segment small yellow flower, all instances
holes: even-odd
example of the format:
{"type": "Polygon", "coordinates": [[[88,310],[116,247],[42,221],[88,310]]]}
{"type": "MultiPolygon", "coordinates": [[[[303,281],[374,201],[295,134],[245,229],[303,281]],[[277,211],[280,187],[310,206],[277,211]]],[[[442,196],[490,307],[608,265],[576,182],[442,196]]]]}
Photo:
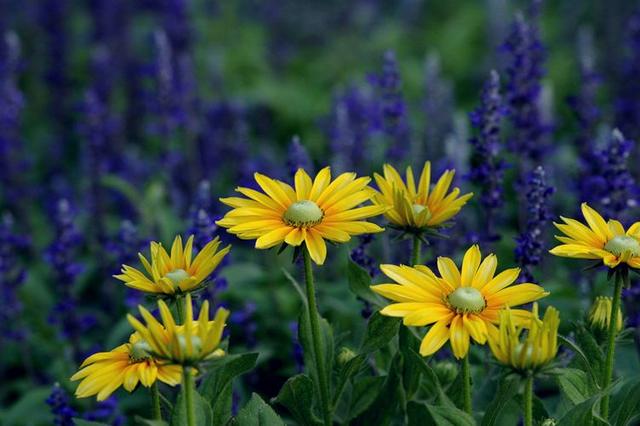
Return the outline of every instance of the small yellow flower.
{"type": "Polygon", "coordinates": [[[313,261],[320,265],[324,263],[326,256],[326,247],[325,240],[342,243],[349,241],[353,235],[384,231],[377,225],[363,220],[383,213],[386,208],[373,205],[359,206],[373,198],[374,191],[366,185],[371,181],[368,177],[356,178],[356,173],[343,173],[332,181],[329,166],[319,172],[313,181],[303,169],[299,169],[295,175],[295,187],[258,173],[254,174],[255,180],[265,193],[248,188],[240,187],[235,190],[248,198],[232,197],[219,199],[224,203],[234,208],[216,223],[242,239],[256,239],[255,247],[259,249],[267,249],[283,243],[293,246],[299,246],[304,242],[313,261]]]}
{"type": "Polygon", "coordinates": [[[626,232],[623,226],[619,221],[610,219],[607,223],[600,214],[585,203],[581,205],[582,213],[588,225],[584,225],[577,220],[561,217],[565,224],[554,223],[556,227],[567,236],[555,236],[562,244],[555,247],[549,252],[555,255],[564,257],[601,260],[608,268],[614,268],[621,264],[626,264],[633,268],[640,268],[640,222],[634,223],[626,232]]]}
{"type": "MultiPolygon", "coordinates": [[[[598,296],[591,307],[588,317],[590,325],[595,328],[606,331],[609,330],[612,305],[612,297],[598,296]]],[[[623,329],[623,318],[621,309],[618,308],[616,328],[618,332],[623,329]]]]}
{"type": "Polygon", "coordinates": [[[146,387],[150,387],[157,379],[172,386],[180,384],[182,376],[182,367],[178,365],[171,365],[164,361],[160,361],[153,358],[148,351],[149,345],[141,339],[139,333],[133,333],[130,337],[129,342],[119,346],[108,352],[99,352],[88,357],[81,365],[81,369],[71,377],[72,381],[82,380],[74,394],[79,398],[89,397],[97,394],[97,401],[103,401],[121,386],[131,393],[139,383],[146,387]]]}
{"type": "MultiPolygon", "coordinates": [[[[440,277],[436,276],[428,267],[421,265],[411,266],[381,265],[381,270],[396,283],[375,285],[371,287],[377,293],[396,302],[383,308],[380,313],[384,315],[404,318],[403,323],[407,326],[422,326],[433,324],[423,339],[420,348],[420,355],[427,356],[433,354],[449,340],[455,357],[459,359],[465,357],[469,349],[470,337],[479,344],[486,343],[487,335],[496,334],[500,310],[534,301],[549,294],[537,284],[527,283],[512,285],[521,273],[519,268],[508,269],[494,276],[498,263],[495,255],[490,254],[483,261],[478,245],[473,245],[465,254],[460,271],[452,259],[445,257],[437,258],[437,265],[440,277]]],[[[512,314],[517,322],[530,319],[530,312],[514,308],[512,314]]]]}
{"type": "Polygon", "coordinates": [[[471,197],[472,193],[459,196],[460,188],[455,188],[447,194],[455,174],[455,170],[446,170],[438,180],[435,186],[431,189],[431,164],[427,161],[423,168],[417,187],[411,166],[406,168],[406,184],[395,168],[388,164],[383,165],[384,177],[376,173],[374,177],[380,190],[374,198],[374,204],[390,207],[384,214],[389,221],[396,226],[410,230],[418,231],[440,226],[456,215],[471,197]]]}
{"type": "Polygon", "coordinates": [[[538,304],[534,303],[532,314],[528,321],[518,321],[512,311],[508,308],[500,312],[499,334],[489,336],[489,346],[495,358],[501,363],[522,372],[528,372],[537,370],[547,364],[555,358],[558,348],[557,339],[559,322],[560,324],[559,313],[554,307],[548,307],[542,320],[538,316],[538,304]],[[520,338],[525,329],[526,337],[520,338]]]}
{"type": "Polygon", "coordinates": [[[224,356],[225,352],[219,347],[226,320],[229,315],[229,310],[218,308],[213,322],[209,320],[209,304],[206,300],[202,306],[197,320],[193,315],[191,295],[187,294],[184,303],[184,313],[183,325],[177,325],[167,305],[161,300],[157,301],[162,321],[161,323],[147,310],[143,306],[139,306],[139,310],[147,325],[142,323],[129,313],[127,317],[131,325],[149,345],[151,354],[156,358],[165,360],[184,366],[195,366],[202,361],[224,356]]]}
{"type": "Polygon", "coordinates": [[[154,242],[150,243],[151,263],[139,252],[139,257],[148,275],[128,265],[123,265],[120,275],[113,276],[124,282],[126,286],[148,293],[172,295],[194,291],[203,286],[207,277],[212,273],[230,250],[230,245],[219,251],[220,241],[218,237],[211,241],[200,250],[196,257],[192,261],[194,236],[189,237],[185,246],[183,248],[182,237],[178,236],[174,239],[170,255],[160,243],[154,242]]]}

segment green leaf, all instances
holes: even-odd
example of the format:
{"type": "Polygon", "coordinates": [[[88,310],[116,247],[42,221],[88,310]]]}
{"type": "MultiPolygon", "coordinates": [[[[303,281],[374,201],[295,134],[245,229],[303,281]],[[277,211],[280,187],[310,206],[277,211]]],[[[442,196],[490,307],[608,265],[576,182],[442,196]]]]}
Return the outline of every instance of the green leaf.
{"type": "Polygon", "coordinates": [[[414,401],[410,401],[407,405],[408,426],[437,426],[432,417],[428,409],[426,404],[420,403],[414,401]]]}
{"type": "Polygon", "coordinates": [[[469,414],[455,407],[449,406],[438,406],[428,405],[427,408],[434,420],[436,425],[441,426],[475,426],[475,421],[469,414]]]}
{"type": "Polygon", "coordinates": [[[357,296],[366,301],[375,305],[380,305],[381,299],[370,289],[371,282],[371,278],[368,272],[350,259],[348,266],[347,277],[350,290],[357,296]]]}
{"type": "Polygon", "coordinates": [[[572,404],[576,405],[588,399],[592,395],[594,390],[592,386],[590,386],[589,379],[586,373],[582,370],[571,368],[564,368],[561,373],[557,378],[559,386],[563,393],[572,404]]]}
{"type": "Polygon", "coordinates": [[[455,405],[449,398],[445,392],[439,380],[437,375],[429,365],[426,360],[415,351],[410,349],[410,355],[413,359],[413,363],[421,369],[424,378],[423,385],[428,390],[428,394],[435,396],[440,405],[455,407],[455,405]]]}
{"type": "Polygon", "coordinates": [[[285,383],[274,401],[285,406],[299,424],[312,426],[322,424],[313,414],[312,407],[314,392],[313,381],[306,375],[300,374],[288,379],[285,383]]]}
{"type": "Polygon", "coordinates": [[[73,418],[73,421],[76,426],[110,426],[106,423],[90,421],[78,418],[73,418]]]}
{"type": "MultiPolygon", "coordinates": [[[[304,306],[299,316],[298,339],[303,350],[305,364],[311,372],[315,383],[317,383],[318,372],[316,367],[310,321],[307,309],[304,306]]],[[[324,355],[326,379],[327,383],[331,383],[331,372],[333,371],[334,353],[333,332],[331,327],[325,319],[320,317],[319,319],[321,334],[321,344],[324,355]]]]}
{"type": "Polygon", "coordinates": [[[519,382],[518,378],[513,376],[509,376],[501,380],[498,386],[495,397],[489,405],[483,417],[481,424],[483,426],[497,426],[501,425],[500,418],[503,413],[506,406],[513,398],[518,388],[519,382]]]}
{"type": "Polygon", "coordinates": [[[558,335],[559,341],[577,354],[583,365],[585,369],[595,383],[598,383],[599,377],[599,369],[594,368],[589,358],[585,353],[580,346],[564,336],[558,335]]]}
{"type": "Polygon", "coordinates": [[[51,393],[51,386],[44,387],[36,387],[28,391],[14,404],[0,416],[0,424],[5,425],[23,425],[27,424],[25,419],[29,420],[30,424],[46,424],[51,422],[50,414],[48,410],[42,410],[43,403],[51,393]]]}
{"type": "Polygon", "coordinates": [[[622,384],[619,389],[611,398],[611,405],[612,409],[611,418],[611,424],[624,426],[628,425],[630,426],[640,424],[640,379],[635,378],[622,384]]]}
{"type": "Polygon", "coordinates": [[[604,424],[610,424],[599,416],[599,402],[602,397],[602,393],[600,393],[576,405],[567,412],[560,418],[556,424],[561,425],[584,425],[593,424],[592,419],[595,418],[602,420],[604,424]]]}
{"type": "Polygon", "coordinates": [[[256,363],[258,357],[258,353],[246,353],[237,355],[229,355],[221,359],[211,367],[212,370],[204,379],[199,389],[204,398],[209,401],[213,415],[213,425],[221,425],[226,423],[231,416],[231,409],[232,379],[253,369],[256,363]]]}
{"type": "Polygon", "coordinates": [[[382,387],[385,382],[385,377],[379,376],[370,376],[368,377],[364,377],[354,383],[351,395],[349,415],[349,419],[352,419],[358,416],[371,406],[371,405],[378,396],[382,387]]]}
{"type": "Polygon", "coordinates": [[[135,416],[134,418],[137,425],[146,426],[169,426],[169,425],[166,421],[162,420],[158,420],[142,418],[141,416],[135,416]]]}
{"type": "Polygon", "coordinates": [[[397,318],[383,316],[379,312],[375,312],[370,318],[367,327],[365,335],[360,349],[360,353],[372,353],[386,346],[398,332],[401,320],[397,318]]]}
{"type": "Polygon", "coordinates": [[[421,360],[417,361],[412,354],[419,350],[420,343],[408,327],[400,327],[399,334],[399,349],[403,357],[403,382],[405,390],[407,393],[407,399],[410,400],[417,390],[420,383],[420,379],[422,368],[420,364],[425,363],[421,360]]]}
{"type": "Polygon", "coordinates": [[[253,393],[251,398],[247,404],[239,411],[236,417],[232,420],[232,424],[240,426],[285,426],[285,424],[282,420],[268,404],[257,394],[253,393]]]}
{"type": "MultiPolygon", "coordinates": [[[[205,398],[203,398],[197,391],[193,391],[193,401],[195,408],[195,422],[196,426],[209,426],[215,424],[213,421],[214,419],[211,407],[205,398]]],[[[187,426],[187,418],[184,387],[183,387],[176,401],[172,415],[170,425],[173,426],[187,426]]]]}
{"type": "Polygon", "coordinates": [[[344,388],[351,378],[355,376],[361,369],[367,357],[367,354],[361,354],[356,356],[348,361],[342,366],[338,375],[338,381],[335,392],[334,397],[334,406],[336,406],[344,388]]]}

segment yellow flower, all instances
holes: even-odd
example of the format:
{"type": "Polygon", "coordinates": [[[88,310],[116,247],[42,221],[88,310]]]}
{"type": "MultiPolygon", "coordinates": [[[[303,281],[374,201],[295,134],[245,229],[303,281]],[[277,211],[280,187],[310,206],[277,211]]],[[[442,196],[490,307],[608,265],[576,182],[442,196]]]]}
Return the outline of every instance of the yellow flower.
{"type": "Polygon", "coordinates": [[[535,302],[532,314],[527,322],[517,321],[510,308],[500,312],[500,325],[498,335],[489,335],[489,345],[494,356],[498,361],[519,371],[526,372],[536,370],[545,365],[555,358],[558,348],[557,342],[558,328],[560,321],[558,311],[552,307],[548,307],[542,320],[538,316],[538,306],[535,302]],[[521,340],[521,333],[526,329],[526,336],[521,340]]]}
{"type": "Polygon", "coordinates": [[[145,341],[141,339],[139,333],[133,333],[130,337],[129,342],[119,346],[108,352],[99,352],[88,357],[81,365],[81,369],[71,377],[72,381],[81,380],[75,394],[78,398],[90,397],[97,394],[97,401],[103,401],[122,385],[129,393],[140,383],[146,387],[151,386],[155,381],[159,380],[172,386],[180,384],[182,375],[182,367],[178,365],[170,365],[165,362],[154,359],[148,352],[149,346],[145,341]]]}
{"type": "Polygon", "coordinates": [[[626,231],[619,221],[610,219],[607,223],[600,214],[583,202],[581,207],[587,226],[576,220],[562,217],[564,224],[555,223],[556,227],[567,236],[555,236],[562,244],[557,246],[549,252],[555,255],[565,257],[601,260],[607,267],[614,268],[623,262],[633,268],[640,268],[640,222],[636,222],[626,231]]]}
{"type": "Polygon", "coordinates": [[[202,361],[223,356],[225,353],[219,346],[226,320],[229,315],[229,310],[218,308],[213,322],[209,320],[209,304],[206,300],[201,308],[198,318],[194,318],[191,297],[188,293],[184,302],[184,313],[183,325],[177,325],[167,305],[161,300],[157,301],[162,321],[161,323],[147,310],[142,306],[138,307],[146,325],[142,323],[129,313],[127,317],[130,323],[150,347],[150,352],[154,357],[185,366],[195,366],[202,361]]]}
{"type": "MultiPolygon", "coordinates": [[[[408,326],[422,326],[434,324],[423,339],[420,348],[420,355],[427,356],[433,354],[449,340],[455,357],[461,359],[468,353],[470,337],[479,344],[486,343],[487,335],[498,332],[496,327],[501,309],[531,302],[547,295],[543,288],[535,284],[525,283],[511,286],[520,274],[519,268],[508,269],[494,276],[497,266],[497,257],[491,253],[483,261],[478,245],[473,245],[465,254],[460,271],[452,259],[444,257],[438,257],[437,264],[440,277],[436,276],[428,267],[422,265],[410,266],[381,265],[381,270],[397,283],[382,284],[371,287],[375,292],[398,303],[388,305],[379,312],[384,315],[404,318],[403,323],[408,326]]],[[[523,310],[511,310],[513,316],[519,321],[529,319],[530,312],[523,310]]]]}
{"type": "Polygon", "coordinates": [[[427,160],[423,168],[417,187],[411,166],[406,168],[406,183],[397,171],[392,166],[387,164],[383,166],[384,177],[376,173],[374,177],[380,190],[373,199],[376,205],[392,207],[384,213],[389,221],[398,227],[414,230],[422,230],[439,226],[456,215],[471,197],[472,193],[459,196],[460,188],[455,188],[447,194],[455,174],[455,170],[446,170],[438,180],[435,186],[431,189],[431,164],[427,160]]]}
{"type": "Polygon", "coordinates": [[[170,255],[160,243],[154,242],[150,243],[151,263],[139,252],[139,257],[148,275],[128,265],[123,265],[120,275],[113,276],[124,282],[126,286],[149,293],[173,295],[193,291],[203,286],[206,279],[215,269],[230,250],[230,245],[219,251],[220,239],[217,237],[202,248],[192,262],[193,248],[193,236],[189,237],[184,248],[181,236],[176,236],[172,245],[170,255]]]}
{"type": "Polygon", "coordinates": [[[356,173],[343,173],[332,181],[329,166],[319,172],[313,181],[303,169],[299,169],[295,175],[295,187],[258,173],[254,174],[255,180],[265,193],[251,189],[240,187],[235,190],[249,198],[231,197],[220,200],[233,208],[216,224],[228,228],[229,232],[243,239],[256,239],[255,247],[259,249],[271,248],[283,242],[291,246],[299,246],[304,242],[313,261],[319,265],[324,263],[326,256],[326,247],[325,240],[342,243],[349,241],[352,235],[380,232],[384,230],[377,225],[362,220],[383,213],[386,208],[372,205],[356,207],[372,199],[374,191],[366,185],[371,181],[368,177],[356,178],[356,173]]]}
{"type": "MultiPolygon", "coordinates": [[[[609,330],[612,305],[612,297],[598,296],[591,307],[588,317],[589,322],[592,327],[606,331],[609,330]]],[[[621,309],[618,308],[616,328],[618,332],[623,329],[623,318],[621,309]]]]}

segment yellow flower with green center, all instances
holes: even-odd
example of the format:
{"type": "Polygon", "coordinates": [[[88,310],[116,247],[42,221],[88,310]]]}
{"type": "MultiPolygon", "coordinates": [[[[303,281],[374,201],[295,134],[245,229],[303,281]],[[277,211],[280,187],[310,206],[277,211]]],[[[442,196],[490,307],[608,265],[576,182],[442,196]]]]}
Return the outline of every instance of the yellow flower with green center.
{"type": "MultiPolygon", "coordinates": [[[[592,327],[605,331],[609,330],[612,305],[612,297],[598,296],[591,307],[588,317],[589,322],[592,327]]],[[[616,328],[618,332],[623,329],[623,318],[621,309],[618,309],[617,314],[617,319],[616,328]]]]}
{"type": "Polygon", "coordinates": [[[633,268],[640,268],[640,222],[636,222],[626,231],[619,221],[611,219],[607,221],[595,210],[584,203],[580,206],[587,225],[573,219],[561,217],[565,224],[555,223],[556,227],[566,235],[555,237],[564,244],[555,247],[549,252],[557,256],[574,258],[602,260],[603,264],[610,268],[614,268],[621,264],[625,264],[633,268]]]}
{"type": "Polygon", "coordinates": [[[113,276],[124,282],[126,286],[148,293],[172,295],[194,291],[205,285],[205,280],[217,267],[230,250],[230,245],[218,251],[221,242],[218,237],[206,244],[193,260],[193,236],[189,237],[185,246],[183,247],[182,238],[178,235],[174,240],[169,254],[160,243],[150,242],[151,263],[139,252],[139,258],[145,269],[147,275],[137,269],[127,265],[122,266],[121,274],[113,276]]]}
{"type": "Polygon", "coordinates": [[[538,304],[534,303],[532,314],[527,321],[518,320],[511,309],[506,309],[500,312],[500,319],[499,332],[489,336],[489,346],[495,358],[502,364],[522,372],[536,371],[547,364],[555,358],[558,349],[557,338],[560,320],[558,311],[552,307],[548,307],[542,320],[538,316],[538,304]]]}
{"type": "Polygon", "coordinates": [[[206,300],[202,306],[198,317],[194,318],[191,295],[187,294],[184,301],[184,317],[181,325],[177,325],[167,305],[161,300],[157,301],[162,321],[158,321],[149,311],[142,306],[138,307],[146,325],[130,314],[127,317],[130,324],[149,345],[149,351],[155,358],[164,360],[184,366],[194,366],[203,361],[224,356],[225,352],[219,347],[229,311],[222,308],[217,309],[214,320],[209,320],[209,304],[206,300]]]}
{"type": "Polygon", "coordinates": [[[139,333],[134,333],[129,337],[129,342],[119,346],[108,352],[98,352],[88,357],[81,365],[81,369],[71,377],[72,381],[81,380],[75,393],[78,398],[82,398],[97,395],[97,401],[103,401],[121,386],[131,393],[139,383],[146,387],[150,387],[157,380],[173,386],[181,383],[182,373],[182,367],[178,365],[173,365],[163,361],[154,359],[149,352],[149,345],[141,339],[139,333]]]}
{"type": "Polygon", "coordinates": [[[344,173],[332,180],[329,166],[319,172],[313,181],[303,169],[298,170],[294,177],[295,187],[255,172],[255,180],[264,192],[242,187],[235,189],[247,198],[235,197],[221,198],[222,202],[234,208],[216,223],[242,239],[256,239],[255,247],[259,249],[267,249],[283,243],[293,246],[299,246],[304,243],[313,261],[317,264],[323,264],[326,258],[326,240],[341,243],[349,241],[353,235],[381,232],[383,228],[363,220],[384,213],[385,207],[370,205],[361,206],[373,197],[374,191],[368,187],[371,178],[365,177],[356,178],[356,173],[344,173]]]}
{"type": "MultiPolygon", "coordinates": [[[[519,268],[508,269],[495,276],[498,262],[495,255],[491,254],[483,259],[478,245],[474,245],[466,251],[460,271],[452,259],[445,257],[438,257],[437,262],[439,277],[426,266],[420,265],[413,267],[402,265],[381,265],[381,271],[396,282],[371,286],[373,291],[396,302],[383,308],[380,313],[384,315],[403,318],[404,326],[424,326],[433,324],[423,339],[420,348],[420,355],[427,356],[433,354],[449,340],[455,357],[459,359],[465,357],[468,351],[471,337],[478,344],[484,344],[491,333],[496,334],[500,310],[534,301],[550,294],[537,284],[527,283],[512,285],[518,277],[520,272],[519,268]]],[[[515,309],[511,311],[517,322],[528,320],[531,312],[515,309]]]]}
{"type": "Polygon", "coordinates": [[[435,186],[431,189],[431,164],[427,161],[424,166],[417,185],[411,167],[406,168],[406,180],[403,180],[399,173],[389,163],[383,166],[383,176],[376,173],[374,176],[380,192],[377,193],[373,200],[375,204],[390,207],[383,215],[396,227],[414,231],[419,231],[440,226],[455,216],[472,196],[472,192],[460,196],[460,188],[455,188],[450,192],[448,192],[455,174],[455,170],[446,170],[438,180],[435,186]]]}

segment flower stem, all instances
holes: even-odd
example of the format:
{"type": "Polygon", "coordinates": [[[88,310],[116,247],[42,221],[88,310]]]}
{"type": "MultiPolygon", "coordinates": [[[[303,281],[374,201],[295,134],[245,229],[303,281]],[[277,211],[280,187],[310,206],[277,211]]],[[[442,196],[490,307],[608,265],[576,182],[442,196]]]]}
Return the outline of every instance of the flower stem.
{"type": "Polygon", "coordinates": [[[184,322],[183,298],[181,297],[177,297],[173,300],[175,301],[177,316],[178,316],[177,323],[178,324],[183,324],[184,322]]]}
{"type": "Polygon", "coordinates": [[[463,410],[471,415],[472,413],[472,407],[471,384],[471,380],[469,358],[469,353],[462,359],[461,364],[463,379],[463,410]]]}
{"type": "Polygon", "coordinates": [[[152,405],[152,420],[162,420],[161,408],[160,403],[160,394],[158,386],[157,381],[156,381],[151,385],[150,390],[152,405]]]}
{"type": "Polygon", "coordinates": [[[196,426],[195,414],[195,410],[194,399],[193,394],[195,385],[191,367],[186,367],[186,365],[183,369],[183,383],[185,395],[185,400],[187,419],[187,426],[196,426]]]}
{"type": "Polygon", "coordinates": [[[617,322],[618,316],[617,314],[620,307],[622,286],[629,284],[629,276],[628,269],[623,269],[615,272],[615,284],[611,309],[608,334],[607,339],[607,350],[602,388],[607,392],[602,398],[601,407],[601,414],[604,419],[608,419],[609,405],[610,398],[606,388],[611,384],[614,366],[615,339],[617,332],[617,322]]]}
{"type": "Polygon", "coordinates": [[[319,384],[320,390],[321,404],[325,426],[330,426],[332,423],[332,417],[329,399],[329,385],[327,381],[326,367],[323,350],[323,346],[321,342],[322,338],[317,305],[313,273],[310,255],[307,248],[304,246],[303,251],[307,298],[307,306],[311,329],[314,356],[319,384]]]}
{"type": "Polygon", "coordinates": [[[414,235],[413,240],[413,245],[411,259],[411,263],[410,267],[415,265],[420,264],[421,254],[421,241],[419,237],[414,235]]]}
{"type": "Polygon", "coordinates": [[[528,375],[525,382],[524,395],[524,426],[533,426],[533,375],[528,375]]]}

